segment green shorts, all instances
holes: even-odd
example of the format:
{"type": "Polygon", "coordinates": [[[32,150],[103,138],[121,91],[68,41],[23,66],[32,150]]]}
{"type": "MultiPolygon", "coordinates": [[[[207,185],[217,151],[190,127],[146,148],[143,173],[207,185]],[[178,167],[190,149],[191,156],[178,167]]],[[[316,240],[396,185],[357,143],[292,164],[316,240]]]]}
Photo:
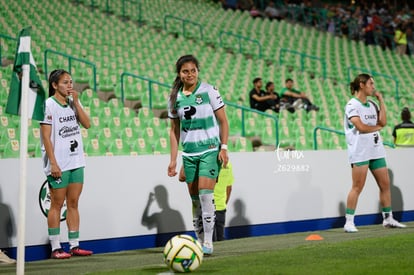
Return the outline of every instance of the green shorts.
{"type": "Polygon", "coordinates": [[[371,170],[375,170],[381,168],[387,167],[385,158],[380,158],[378,159],[374,159],[366,161],[354,163],[350,166],[356,165],[354,166],[360,166],[369,165],[369,169],[371,170]]]}
{"type": "Polygon", "coordinates": [[[59,188],[64,188],[68,187],[69,184],[74,183],[82,183],[83,185],[84,179],[84,168],[82,167],[80,168],[79,168],[62,172],[62,176],[59,178],[55,178],[49,175],[47,178],[49,185],[50,188],[58,189],[59,188]]]}
{"type": "Polygon", "coordinates": [[[221,165],[218,159],[218,151],[210,151],[201,155],[193,156],[183,156],[183,160],[184,172],[186,179],[186,183],[191,183],[195,181],[199,177],[205,177],[210,178],[217,179],[221,165]]]}

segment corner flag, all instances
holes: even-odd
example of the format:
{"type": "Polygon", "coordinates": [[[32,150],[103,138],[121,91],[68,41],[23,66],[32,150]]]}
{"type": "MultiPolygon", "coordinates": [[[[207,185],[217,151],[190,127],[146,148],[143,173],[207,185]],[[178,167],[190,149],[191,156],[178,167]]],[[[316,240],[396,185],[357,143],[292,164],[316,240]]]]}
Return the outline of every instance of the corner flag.
{"type": "Polygon", "coordinates": [[[31,26],[20,31],[17,47],[14,64],[8,99],[5,112],[11,114],[16,115],[20,115],[21,111],[21,105],[22,91],[27,91],[28,95],[28,117],[40,121],[44,119],[44,115],[45,91],[42,85],[42,83],[37,73],[37,69],[31,51],[31,39],[30,34],[31,26]],[[23,74],[22,65],[30,65],[29,84],[28,90],[22,84],[22,72],[23,74]]]}

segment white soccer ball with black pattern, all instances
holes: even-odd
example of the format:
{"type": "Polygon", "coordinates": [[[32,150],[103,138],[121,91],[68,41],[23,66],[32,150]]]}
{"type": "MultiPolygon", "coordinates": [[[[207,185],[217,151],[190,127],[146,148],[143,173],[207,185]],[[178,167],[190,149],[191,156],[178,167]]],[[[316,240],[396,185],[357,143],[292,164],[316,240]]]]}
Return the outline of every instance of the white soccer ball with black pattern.
{"type": "Polygon", "coordinates": [[[172,270],[176,272],[190,272],[194,271],[201,265],[203,258],[203,252],[202,247],[198,241],[191,236],[182,234],[181,235],[177,235],[170,239],[165,246],[163,253],[165,264],[172,270]]]}

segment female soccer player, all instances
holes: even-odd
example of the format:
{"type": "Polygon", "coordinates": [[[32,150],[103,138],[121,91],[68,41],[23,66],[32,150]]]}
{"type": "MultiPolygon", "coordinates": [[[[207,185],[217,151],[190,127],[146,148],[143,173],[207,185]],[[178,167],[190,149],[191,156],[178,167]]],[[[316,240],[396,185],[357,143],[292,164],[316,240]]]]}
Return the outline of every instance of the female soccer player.
{"type": "Polygon", "coordinates": [[[218,176],[220,163],[226,168],[228,160],[227,145],[229,128],[222,98],[216,88],[199,80],[199,62],[193,55],[186,55],[179,58],[176,63],[176,77],[169,100],[169,107],[168,114],[171,120],[170,141],[170,162],[168,168],[168,177],[177,175],[177,165],[178,145],[181,138],[183,150],[182,154],[185,177],[193,205],[193,221],[196,235],[204,231],[204,239],[202,243],[204,254],[209,255],[213,253],[213,243],[212,239],[215,219],[214,214],[215,210],[213,193],[216,180],[218,176]],[[197,221],[201,210],[202,227],[197,221]]]}
{"type": "Polygon", "coordinates": [[[80,125],[86,128],[90,128],[90,121],[88,116],[83,109],[78,97],[78,93],[73,88],[72,78],[69,73],[60,69],[52,71],[49,77],[49,97],[46,101],[45,117],[41,124],[41,131],[42,153],[44,168],[50,189],[51,204],[47,219],[49,238],[52,250],[51,258],[56,259],[64,259],[72,256],[88,256],[93,252],[79,248],[79,225],[80,221],[78,207],[79,198],[83,187],[85,162],[80,125]],[[60,216],[62,207],[66,198],[67,212],[66,220],[68,228],[68,235],[70,247],[70,253],[65,252],[61,247],[59,238],[60,234],[60,216]]]}
{"type": "Polygon", "coordinates": [[[346,213],[346,222],[344,226],[344,231],[352,233],[358,231],[354,223],[354,217],[357,204],[358,198],[365,184],[368,168],[373,175],[376,181],[380,191],[380,202],[382,206],[383,222],[383,227],[393,227],[401,228],[406,226],[393,219],[391,208],[391,204],[390,181],[385,159],[385,151],[379,131],[386,125],[386,110],[382,94],[375,90],[374,80],[369,74],[360,74],[350,83],[351,93],[354,97],[346,105],[345,110],[344,125],[348,150],[348,155],[352,170],[352,187],[348,195],[346,213]],[[379,106],[374,102],[368,99],[369,96],[375,96],[379,102],[379,106]]]}

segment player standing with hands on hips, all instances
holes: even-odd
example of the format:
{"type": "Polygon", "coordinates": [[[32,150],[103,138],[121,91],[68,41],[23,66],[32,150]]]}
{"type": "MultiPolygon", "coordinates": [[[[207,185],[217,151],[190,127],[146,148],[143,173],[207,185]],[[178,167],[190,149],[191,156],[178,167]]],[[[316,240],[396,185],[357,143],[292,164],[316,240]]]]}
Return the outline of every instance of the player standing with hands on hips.
{"type": "Polygon", "coordinates": [[[375,90],[374,79],[369,74],[360,74],[350,83],[351,93],[354,97],[346,104],[345,110],[344,125],[349,159],[352,169],[352,187],[348,195],[346,213],[346,222],[344,226],[344,232],[353,233],[358,231],[354,223],[354,217],[358,199],[364,187],[367,175],[369,169],[373,175],[380,190],[380,202],[382,206],[383,223],[383,227],[400,228],[407,227],[393,219],[391,204],[390,180],[385,158],[385,151],[379,131],[386,125],[386,110],[382,94],[375,90]],[[374,101],[368,99],[369,96],[375,96],[379,103],[379,107],[374,101]]]}
{"type": "Polygon", "coordinates": [[[170,141],[170,162],[168,168],[168,176],[172,177],[177,175],[177,161],[179,141],[181,140],[183,150],[182,155],[184,172],[193,206],[193,223],[197,234],[203,230],[205,239],[201,240],[204,254],[209,255],[213,254],[213,237],[215,217],[214,194],[214,189],[220,166],[226,167],[228,160],[227,144],[229,128],[225,110],[225,105],[217,89],[210,85],[199,80],[199,62],[193,55],[184,55],[177,60],[176,65],[177,76],[174,82],[169,101],[168,115],[171,120],[170,141]],[[197,221],[201,210],[202,229],[197,221]]]}
{"type": "Polygon", "coordinates": [[[50,190],[51,206],[47,216],[49,238],[52,249],[51,259],[64,259],[74,256],[87,256],[92,254],[92,251],[86,250],[79,248],[79,228],[80,220],[78,208],[78,202],[83,187],[85,162],[80,125],[86,128],[90,128],[90,121],[79,100],[77,91],[74,90],[71,76],[67,71],[59,69],[51,72],[49,78],[49,97],[46,101],[45,116],[44,121],[40,122],[41,126],[42,159],[50,190]],[[62,248],[59,240],[60,234],[60,221],[61,209],[66,198],[67,210],[66,221],[68,228],[68,236],[70,247],[70,253],[65,252],[62,248]]]}

